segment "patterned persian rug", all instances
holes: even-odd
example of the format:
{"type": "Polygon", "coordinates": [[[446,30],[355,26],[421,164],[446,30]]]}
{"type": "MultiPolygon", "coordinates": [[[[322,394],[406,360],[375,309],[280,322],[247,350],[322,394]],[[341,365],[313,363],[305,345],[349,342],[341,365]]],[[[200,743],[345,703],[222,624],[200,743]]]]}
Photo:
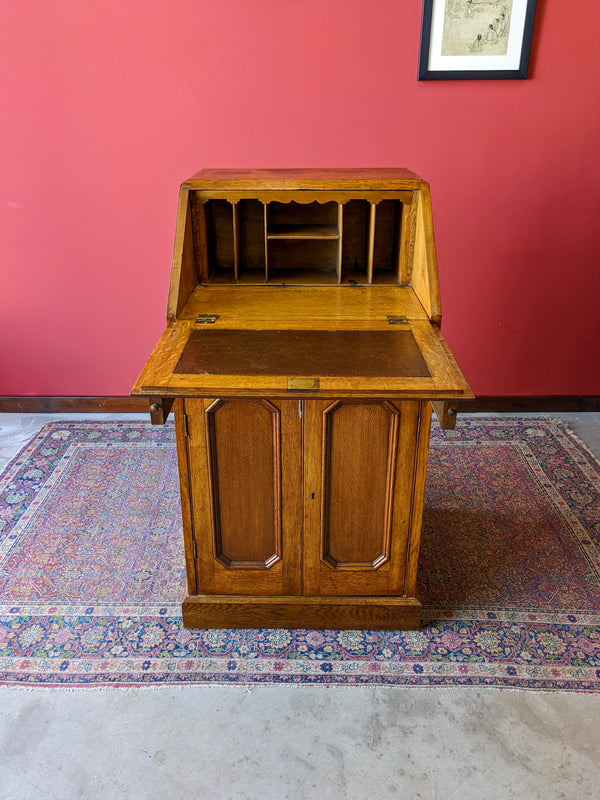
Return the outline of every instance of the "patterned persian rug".
{"type": "Polygon", "coordinates": [[[424,616],[422,629],[412,632],[269,630],[185,630],[179,613],[184,581],[177,468],[172,424],[161,428],[138,422],[69,422],[48,424],[8,466],[0,478],[0,682],[6,685],[120,686],[195,683],[280,683],[379,684],[421,686],[461,685],[600,692],[600,464],[568,430],[555,420],[462,418],[456,431],[433,430],[420,571],[424,616]]]}

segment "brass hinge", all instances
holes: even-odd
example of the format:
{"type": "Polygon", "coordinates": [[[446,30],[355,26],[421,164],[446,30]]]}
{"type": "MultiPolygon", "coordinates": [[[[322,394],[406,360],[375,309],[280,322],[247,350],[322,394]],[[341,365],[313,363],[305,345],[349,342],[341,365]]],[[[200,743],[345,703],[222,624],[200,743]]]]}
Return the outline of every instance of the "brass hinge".
{"type": "Polygon", "coordinates": [[[396,325],[407,325],[408,321],[407,317],[403,316],[388,315],[387,318],[389,324],[396,325]]]}
{"type": "Polygon", "coordinates": [[[200,315],[196,318],[195,322],[198,324],[211,324],[215,323],[219,316],[218,314],[206,314],[204,315],[200,315]]]}
{"type": "Polygon", "coordinates": [[[287,391],[290,392],[312,392],[316,393],[320,392],[320,379],[316,378],[288,378],[287,391]]]}
{"type": "Polygon", "coordinates": [[[193,551],[194,561],[197,561],[197,547],[195,538],[192,538],[193,551]]]}
{"type": "Polygon", "coordinates": [[[184,430],[185,436],[189,438],[189,425],[187,413],[184,412],[183,416],[184,430]]]}

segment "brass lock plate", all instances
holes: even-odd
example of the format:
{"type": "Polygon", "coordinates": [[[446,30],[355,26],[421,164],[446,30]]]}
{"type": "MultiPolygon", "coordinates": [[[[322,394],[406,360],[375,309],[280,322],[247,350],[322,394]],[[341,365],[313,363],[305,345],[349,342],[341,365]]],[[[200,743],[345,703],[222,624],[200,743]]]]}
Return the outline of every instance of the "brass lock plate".
{"type": "Polygon", "coordinates": [[[288,392],[320,392],[320,379],[316,378],[305,378],[297,377],[295,378],[288,378],[288,383],[287,388],[288,392]]]}
{"type": "Polygon", "coordinates": [[[403,316],[388,315],[387,318],[388,323],[392,325],[407,325],[408,321],[407,317],[403,316]]]}

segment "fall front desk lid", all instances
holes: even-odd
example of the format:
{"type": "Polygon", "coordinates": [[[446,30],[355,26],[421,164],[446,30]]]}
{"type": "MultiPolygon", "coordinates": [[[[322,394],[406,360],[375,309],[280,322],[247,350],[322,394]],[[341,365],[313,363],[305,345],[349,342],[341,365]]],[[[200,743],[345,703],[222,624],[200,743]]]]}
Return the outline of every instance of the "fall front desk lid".
{"type": "Polygon", "coordinates": [[[247,395],[265,396],[307,391],[323,394],[350,393],[356,397],[372,395],[430,399],[468,397],[470,392],[438,329],[427,321],[413,320],[404,325],[378,329],[326,328],[305,330],[301,328],[247,328],[199,326],[190,320],[180,320],[168,326],[134,387],[133,394],[169,396],[202,394],[206,396],[247,395]]]}

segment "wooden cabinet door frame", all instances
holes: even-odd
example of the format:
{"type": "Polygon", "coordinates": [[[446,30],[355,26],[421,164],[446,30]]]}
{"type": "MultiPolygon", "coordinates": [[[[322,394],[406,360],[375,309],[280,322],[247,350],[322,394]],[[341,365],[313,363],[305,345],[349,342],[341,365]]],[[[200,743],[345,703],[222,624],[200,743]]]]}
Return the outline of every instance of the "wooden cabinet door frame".
{"type": "Polygon", "coordinates": [[[177,428],[185,458],[183,468],[187,475],[188,497],[182,500],[185,527],[189,527],[186,538],[192,549],[192,559],[188,558],[188,589],[193,594],[301,595],[302,493],[301,489],[302,461],[301,445],[302,431],[297,401],[291,399],[215,398],[185,399],[179,411],[185,419],[177,428]]]}
{"type": "MultiPolygon", "coordinates": [[[[417,567],[431,410],[429,402],[388,400],[319,399],[197,398],[178,401],[175,410],[181,480],[188,590],[191,595],[223,595],[356,597],[381,596],[415,597],[417,567]],[[224,421],[226,437],[242,433],[254,422],[249,436],[261,435],[265,459],[269,444],[272,469],[272,491],[274,547],[270,552],[258,538],[262,553],[253,559],[228,550],[219,499],[223,480],[223,437],[219,438],[220,415],[230,415],[224,421]],[[262,420],[263,431],[257,433],[256,420],[262,420]],[[360,524],[369,529],[362,536],[360,524]]],[[[236,505],[252,499],[241,487],[236,498],[235,465],[226,465],[233,475],[225,475],[227,502],[239,527],[236,505]]],[[[250,472],[238,463],[247,480],[250,472]]]]}
{"type": "Polygon", "coordinates": [[[414,596],[416,588],[409,580],[414,570],[408,555],[413,550],[413,561],[417,556],[421,521],[415,501],[417,487],[416,474],[424,474],[422,463],[423,453],[418,444],[423,435],[423,422],[429,432],[430,410],[423,415],[420,403],[415,401],[361,400],[342,399],[337,401],[311,400],[304,403],[304,588],[306,595],[346,596],[414,596]]]}

